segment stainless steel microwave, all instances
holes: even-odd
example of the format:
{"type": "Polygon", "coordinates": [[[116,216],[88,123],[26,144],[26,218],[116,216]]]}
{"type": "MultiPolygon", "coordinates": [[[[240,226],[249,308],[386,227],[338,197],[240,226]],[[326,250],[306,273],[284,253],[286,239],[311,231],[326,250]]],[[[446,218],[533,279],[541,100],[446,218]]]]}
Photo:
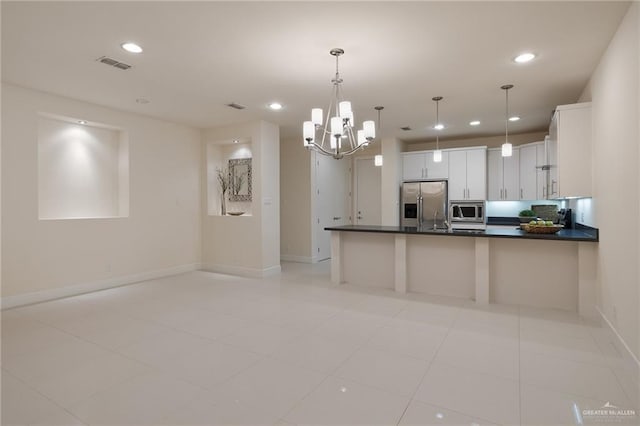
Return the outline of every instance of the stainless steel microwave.
{"type": "Polygon", "coordinates": [[[470,227],[478,228],[482,228],[486,227],[485,214],[485,201],[451,201],[449,204],[449,215],[452,228],[470,227]]]}

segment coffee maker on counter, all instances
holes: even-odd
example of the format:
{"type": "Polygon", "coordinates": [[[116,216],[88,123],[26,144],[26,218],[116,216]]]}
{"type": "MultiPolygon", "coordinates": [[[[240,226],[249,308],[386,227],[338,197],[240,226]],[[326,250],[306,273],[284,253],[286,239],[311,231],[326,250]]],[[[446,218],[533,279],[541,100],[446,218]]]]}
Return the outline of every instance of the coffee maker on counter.
{"type": "Polygon", "coordinates": [[[568,208],[564,209],[560,209],[558,213],[558,223],[559,225],[563,225],[565,229],[572,229],[573,227],[572,214],[572,209],[568,208]]]}

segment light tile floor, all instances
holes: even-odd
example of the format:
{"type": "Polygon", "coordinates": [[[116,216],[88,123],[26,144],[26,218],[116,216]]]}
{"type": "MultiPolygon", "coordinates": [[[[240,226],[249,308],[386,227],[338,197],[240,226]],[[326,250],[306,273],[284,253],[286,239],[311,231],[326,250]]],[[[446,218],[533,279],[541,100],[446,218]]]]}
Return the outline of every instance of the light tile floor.
{"type": "Polygon", "coordinates": [[[472,301],[394,292],[344,285],[338,287],[329,283],[329,263],[314,265],[284,263],[282,275],[263,279],[248,279],[203,272],[190,273],[2,312],[2,425],[48,424],[53,425],[357,425],[499,424],[508,425],[639,424],[640,417],[593,417],[583,410],[599,409],[607,403],[639,413],[638,371],[606,328],[561,311],[497,305],[477,308],[472,301]]]}

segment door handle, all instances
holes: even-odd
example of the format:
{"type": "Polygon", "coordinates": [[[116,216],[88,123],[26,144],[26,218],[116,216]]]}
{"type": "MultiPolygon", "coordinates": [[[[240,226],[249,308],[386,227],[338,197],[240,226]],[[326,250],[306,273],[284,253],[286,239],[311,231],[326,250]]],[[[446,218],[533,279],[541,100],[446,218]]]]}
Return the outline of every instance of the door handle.
{"type": "Polygon", "coordinates": [[[333,220],[336,221],[341,219],[341,217],[333,217],[333,220]]]}
{"type": "Polygon", "coordinates": [[[502,187],[500,190],[500,195],[499,197],[502,201],[503,197],[503,193],[504,189],[502,187]]]}
{"type": "Polygon", "coordinates": [[[520,197],[522,200],[523,196],[523,190],[521,187],[520,192],[520,197]]]}
{"type": "Polygon", "coordinates": [[[503,197],[506,199],[508,199],[508,195],[507,188],[505,188],[504,191],[505,196],[503,197]]]}

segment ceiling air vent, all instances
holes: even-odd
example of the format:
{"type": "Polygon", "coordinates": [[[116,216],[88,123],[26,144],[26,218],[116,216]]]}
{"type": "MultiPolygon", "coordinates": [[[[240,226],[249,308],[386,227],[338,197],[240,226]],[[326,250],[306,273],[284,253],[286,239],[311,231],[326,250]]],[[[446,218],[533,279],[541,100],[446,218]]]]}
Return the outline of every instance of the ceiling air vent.
{"type": "Polygon", "coordinates": [[[241,110],[247,108],[243,105],[233,102],[232,103],[226,104],[226,106],[239,110],[241,110]]]}
{"type": "Polygon", "coordinates": [[[410,131],[412,130],[411,127],[407,126],[403,126],[405,127],[401,127],[401,130],[406,131],[410,131]]]}
{"type": "Polygon", "coordinates": [[[107,65],[112,66],[119,69],[124,70],[131,68],[131,65],[117,61],[117,60],[104,56],[98,58],[97,61],[107,65]]]}

